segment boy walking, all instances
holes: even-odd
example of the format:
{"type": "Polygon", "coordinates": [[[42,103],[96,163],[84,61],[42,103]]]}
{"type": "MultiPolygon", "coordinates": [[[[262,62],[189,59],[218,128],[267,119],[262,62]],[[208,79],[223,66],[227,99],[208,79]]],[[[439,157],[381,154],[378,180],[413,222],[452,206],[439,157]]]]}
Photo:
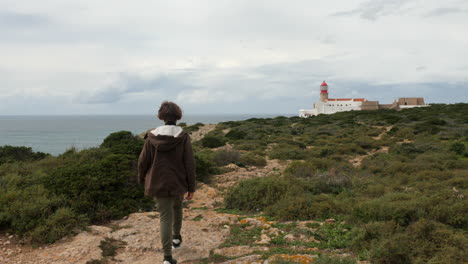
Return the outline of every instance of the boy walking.
{"type": "Polygon", "coordinates": [[[191,200],[195,191],[195,165],[191,143],[189,135],[184,132],[182,128],[176,125],[176,122],[182,118],[182,111],[178,105],[172,102],[166,101],[162,103],[158,112],[158,118],[164,121],[165,125],[157,128],[148,133],[145,137],[145,142],[139,157],[138,164],[138,182],[145,185],[145,195],[155,197],[157,201],[160,214],[160,226],[161,240],[164,252],[164,257],[163,264],[174,264],[178,262],[172,258],[172,248],[180,247],[182,242],[182,238],[180,233],[182,225],[182,203],[185,193],[188,193],[186,199],[191,200]]]}

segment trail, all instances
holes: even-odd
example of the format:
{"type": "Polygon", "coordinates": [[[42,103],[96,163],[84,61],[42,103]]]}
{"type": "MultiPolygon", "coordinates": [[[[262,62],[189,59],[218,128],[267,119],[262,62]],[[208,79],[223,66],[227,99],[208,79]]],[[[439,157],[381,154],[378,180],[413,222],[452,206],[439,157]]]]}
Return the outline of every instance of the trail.
{"type": "MultiPolygon", "coordinates": [[[[355,167],[359,167],[361,166],[364,159],[370,156],[380,153],[388,153],[389,148],[388,146],[384,146],[379,149],[373,150],[372,150],[363,155],[359,155],[349,160],[350,163],[355,167]]],[[[377,136],[372,138],[375,140],[381,140],[383,136],[389,132],[393,127],[394,126],[372,126],[372,127],[381,129],[383,131],[377,136]]]]}

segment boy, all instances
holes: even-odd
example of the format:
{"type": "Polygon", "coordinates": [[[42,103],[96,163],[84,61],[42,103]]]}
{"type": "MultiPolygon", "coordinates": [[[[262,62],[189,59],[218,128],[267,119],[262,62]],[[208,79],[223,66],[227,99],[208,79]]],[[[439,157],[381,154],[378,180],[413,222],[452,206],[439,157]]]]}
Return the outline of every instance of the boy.
{"type": "Polygon", "coordinates": [[[191,200],[195,191],[195,163],[190,138],[188,134],[184,132],[182,128],[176,125],[176,122],[182,118],[182,111],[178,105],[172,102],[164,101],[161,105],[158,112],[158,118],[166,123],[148,133],[145,137],[145,142],[139,157],[138,164],[138,182],[144,184],[145,190],[145,195],[155,197],[157,201],[160,214],[160,224],[161,240],[164,252],[164,257],[163,264],[174,264],[178,262],[172,258],[172,248],[179,248],[183,240],[180,234],[182,223],[182,203],[185,193],[188,193],[186,199],[191,200]]]}

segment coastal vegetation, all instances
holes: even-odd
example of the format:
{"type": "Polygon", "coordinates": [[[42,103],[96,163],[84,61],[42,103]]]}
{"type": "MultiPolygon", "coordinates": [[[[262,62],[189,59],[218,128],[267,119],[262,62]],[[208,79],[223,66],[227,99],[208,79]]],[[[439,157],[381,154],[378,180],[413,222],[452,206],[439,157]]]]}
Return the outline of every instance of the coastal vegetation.
{"type": "MultiPolygon", "coordinates": [[[[210,184],[213,175],[229,171],[232,164],[242,168],[265,166],[270,159],[277,159],[288,166],[276,176],[259,176],[241,181],[224,192],[223,211],[264,217],[280,221],[312,220],[323,221],[332,218],[336,220],[335,224],[309,227],[317,229],[313,235],[321,242],[305,242],[304,246],[348,250],[359,260],[369,260],[373,263],[461,263],[468,258],[464,248],[467,243],[468,207],[466,200],[468,167],[468,104],[436,105],[430,107],[401,110],[354,111],[306,118],[288,117],[222,122],[200,140],[193,142],[198,182],[210,184]]],[[[142,188],[136,184],[136,161],[144,140],[125,131],[109,134],[99,147],[78,151],[72,148],[57,157],[41,153],[34,153],[30,149],[4,146],[0,151],[0,228],[17,234],[27,241],[38,243],[50,243],[74,233],[90,224],[105,223],[112,219],[118,219],[133,212],[152,210],[153,202],[143,196],[142,188]]],[[[231,237],[224,243],[250,245],[249,235],[258,236],[260,231],[239,225],[231,227],[231,237]]],[[[298,245],[299,241],[288,241],[278,235],[271,242],[275,250],[281,252],[298,245]]],[[[354,263],[354,260],[333,260],[323,255],[318,263],[354,263]]],[[[190,131],[197,131],[203,124],[183,127],[190,131]]],[[[298,233],[310,235],[310,231],[297,229],[298,233]]],[[[297,227],[280,226],[292,229],[297,227]]]]}

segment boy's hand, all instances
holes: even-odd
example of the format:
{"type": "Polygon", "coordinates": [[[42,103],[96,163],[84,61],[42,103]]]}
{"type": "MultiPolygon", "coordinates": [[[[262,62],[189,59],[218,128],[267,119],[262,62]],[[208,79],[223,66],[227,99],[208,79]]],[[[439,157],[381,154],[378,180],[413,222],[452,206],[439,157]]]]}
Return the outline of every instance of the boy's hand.
{"type": "Polygon", "coordinates": [[[186,195],[186,200],[192,200],[192,199],[194,195],[194,193],[192,192],[188,192],[187,197],[186,195]]]}

